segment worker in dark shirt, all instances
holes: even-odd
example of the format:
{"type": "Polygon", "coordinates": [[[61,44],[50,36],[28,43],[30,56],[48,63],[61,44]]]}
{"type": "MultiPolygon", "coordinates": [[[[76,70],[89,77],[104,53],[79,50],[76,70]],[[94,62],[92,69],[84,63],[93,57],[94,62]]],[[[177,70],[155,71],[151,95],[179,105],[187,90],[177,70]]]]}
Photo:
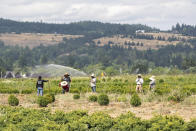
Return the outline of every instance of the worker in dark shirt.
{"type": "Polygon", "coordinates": [[[63,82],[64,81],[68,82],[67,83],[67,84],[65,88],[62,88],[62,92],[64,95],[65,92],[69,92],[71,80],[70,75],[67,73],[65,73],[65,74],[61,81],[63,82]]]}
{"type": "Polygon", "coordinates": [[[39,95],[43,96],[43,92],[44,82],[48,82],[48,80],[42,80],[42,77],[40,76],[39,75],[36,86],[37,90],[37,94],[39,97],[39,95]]]}

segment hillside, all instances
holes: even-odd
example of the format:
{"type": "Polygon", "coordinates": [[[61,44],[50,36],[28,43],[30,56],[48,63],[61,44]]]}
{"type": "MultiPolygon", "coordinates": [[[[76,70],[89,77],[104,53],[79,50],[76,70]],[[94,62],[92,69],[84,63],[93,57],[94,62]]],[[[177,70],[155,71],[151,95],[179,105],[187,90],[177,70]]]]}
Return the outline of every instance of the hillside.
{"type": "Polygon", "coordinates": [[[110,37],[103,37],[96,39],[92,40],[96,43],[97,46],[103,46],[108,45],[112,47],[113,46],[119,46],[125,48],[135,48],[139,50],[156,49],[169,45],[175,45],[179,43],[189,44],[190,46],[190,42],[187,42],[192,39],[196,39],[196,37],[184,36],[179,34],[169,33],[157,32],[159,33],[137,33],[136,36],[131,36],[117,35],[110,37]]]}
{"type": "Polygon", "coordinates": [[[159,29],[151,28],[151,27],[139,24],[127,25],[129,24],[116,24],[104,23],[93,21],[86,21],[73,23],[67,24],[51,24],[39,22],[21,22],[10,20],[0,18],[0,33],[10,33],[14,32],[18,34],[19,33],[41,33],[52,34],[56,33],[61,34],[83,35],[92,34],[101,35],[105,35],[124,34],[131,34],[135,33],[136,30],[157,31],[159,29]]]}
{"type": "MultiPolygon", "coordinates": [[[[158,49],[164,46],[169,45],[175,45],[181,42],[185,44],[189,44],[191,43],[187,42],[188,40],[195,39],[196,37],[185,36],[178,34],[168,33],[164,33],[158,32],[160,33],[140,33],[136,34],[139,36],[134,37],[133,35],[128,35],[126,36],[122,35],[118,35],[102,37],[101,37],[93,39],[91,40],[94,41],[97,46],[103,46],[107,45],[114,46],[119,46],[125,48],[135,48],[141,50],[154,49],[158,49]],[[148,39],[148,35],[153,37],[152,39],[148,39]],[[137,37],[140,36],[144,36],[144,38],[140,37],[137,37]],[[163,38],[165,40],[163,40],[159,38],[163,38]]],[[[4,34],[0,34],[0,41],[4,42],[5,45],[13,46],[17,45],[22,47],[26,47],[27,46],[32,49],[33,48],[41,45],[48,46],[58,44],[64,41],[71,39],[77,39],[83,37],[90,40],[89,38],[82,35],[78,35],[52,34],[31,33],[23,33],[19,34],[13,33],[8,33],[4,34]]],[[[87,42],[86,45],[88,45],[87,42]]]]}
{"type": "Polygon", "coordinates": [[[0,34],[0,40],[4,42],[5,45],[15,46],[16,45],[23,47],[29,46],[27,47],[33,48],[41,45],[41,44],[45,46],[49,46],[51,45],[58,44],[64,40],[62,39],[74,39],[79,38],[84,36],[80,35],[72,35],[56,34],[48,34],[32,33],[23,33],[19,34],[11,33],[6,33],[4,34],[0,34]]]}
{"type": "Polygon", "coordinates": [[[99,72],[105,72],[111,75],[126,73],[149,73],[155,70],[159,71],[160,67],[169,68],[162,70],[179,69],[185,71],[191,69],[191,72],[195,72],[194,69],[196,65],[196,37],[189,35],[182,35],[177,31],[169,31],[165,32],[143,25],[135,25],[113,24],[97,22],[90,22],[90,21],[67,24],[53,24],[30,22],[19,22],[1,19],[0,20],[0,71],[4,73],[7,71],[19,70],[27,72],[28,67],[32,67],[39,65],[54,63],[60,65],[67,66],[83,70],[89,73],[95,72],[95,70],[99,70],[99,72]],[[31,48],[22,48],[27,46],[31,48]],[[18,45],[20,46],[13,46],[18,45]]]}

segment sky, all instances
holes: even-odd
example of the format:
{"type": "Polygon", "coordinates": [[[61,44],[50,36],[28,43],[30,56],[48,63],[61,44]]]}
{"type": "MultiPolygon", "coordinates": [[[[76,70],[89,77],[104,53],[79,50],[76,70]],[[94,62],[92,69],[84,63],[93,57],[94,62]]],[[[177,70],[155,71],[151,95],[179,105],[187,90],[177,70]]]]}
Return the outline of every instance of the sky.
{"type": "Polygon", "coordinates": [[[130,24],[144,24],[149,26],[158,28],[162,30],[166,30],[171,29],[172,25],[175,25],[177,22],[181,24],[183,23],[185,24],[196,25],[196,0],[0,0],[0,17],[2,18],[15,20],[20,21],[41,21],[49,23],[66,23],[91,20],[89,21],[96,21],[113,23],[130,24]]]}

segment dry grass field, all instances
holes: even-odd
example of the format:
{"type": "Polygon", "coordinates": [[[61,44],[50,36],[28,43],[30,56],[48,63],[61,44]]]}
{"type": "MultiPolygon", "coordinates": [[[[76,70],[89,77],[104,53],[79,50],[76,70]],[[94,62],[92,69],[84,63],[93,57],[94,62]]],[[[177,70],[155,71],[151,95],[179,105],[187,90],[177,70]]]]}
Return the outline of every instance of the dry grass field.
{"type": "MultiPolygon", "coordinates": [[[[13,33],[9,34],[0,34],[0,40],[4,42],[6,46],[7,45],[16,45],[24,47],[29,46],[27,47],[33,48],[40,45],[41,44],[46,46],[51,45],[57,44],[64,40],[62,39],[64,38],[71,39],[76,39],[84,36],[82,35],[72,35],[54,34],[50,34],[30,33],[26,33],[18,34],[13,33]]],[[[97,45],[98,46],[102,46],[107,45],[109,41],[114,43],[111,46],[117,45],[126,48],[128,48],[128,45],[125,45],[125,42],[130,43],[134,42],[137,45],[133,45],[130,47],[135,48],[141,50],[146,50],[150,48],[153,49],[157,49],[163,46],[170,45],[175,45],[182,41],[178,40],[179,41],[164,41],[155,39],[151,40],[143,39],[133,39],[129,37],[125,37],[125,38],[120,35],[114,35],[116,36],[108,37],[104,37],[96,39],[94,41],[97,45]],[[101,43],[99,44],[98,45],[98,40],[101,43]],[[139,47],[137,44],[137,43],[140,43],[139,47]],[[143,42],[143,46],[141,46],[141,42],[142,44],[143,42]]],[[[165,33],[139,33],[137,34],[146,35],[152,35],[154,38],[163,37],[166,39],[167,39],[170,37],[174,37],[180,39],[185,39],[185,40],[194,38],[196,37],[193,37],[183,36],[179,34],[165,33]]]]}
{"type": "MultiPolygon", "coordinates": [[[[62,94],[58,95],[56,95],[56,100],[54,103],[50,104],[45,109],[49,109],[53,112],[57,111],[61,111],[68,112],[76,110],[86,110],[91,114],[98,111],[103,111],[107,113],[112,117],[116,117],[120,115],[129,111],[133,112],[137,117],[141,117],[143,119],[149,119],[153,117],[155,115],[176,115],[180,116],[187,121],[191,120],[191,119],[196,117],[196,96],[192,96],[188,98],[187,97],[183,103],[176,103],[172,102],[162,101],[159,99],[155,100],[157,101],[149,102],[144,102],[141,106],[137,107],[134,107],[129,104],[130,95],[126,95],[128,101],[120,102],[119,103],[116,98],[120,96],[116,94],[111,94],[109,95],[110,99],[110,104],[107,106],[101,106],[97,103],[88,101],[88,96],[93,94],[91,93],[81,94],[81,98],[78,100],[74,100],[73,98],[73,94],[69,93],[63,95],[62,94]],[[192,103],[186,102],[190,100],[187,99],[191,99],[192,103]]],[[[21,94],[20,95],[16,95],[18,99],[19,98],[20,103],[19,105],[26,108],[41,109],[36,102],[37,98],[36,94],[23,95],[21,94]]],[[[8,106],[8,99],[9,95],[7,94],[0,94],[0,105],[4,105],[8,106]]]]}
{"type": "MultiPolygon", "coordinates": [[[[116,36],[110,37],[104,37],[97,39],[94,40],[94,41],[98,46],[102,46],[107,45],[109,41],[115,43],[110,46],[112,46],[117,45],[125,48],[129,48],[127,47],[129,46],[125,45],[125,42],[130,43],[134,42],[135,43],[143,43],[143,46],[138,45],[140,46],[135,45],[130,47],[135,48],[141,50],[153,49],[157,49],[163,46],[170,45],[175,45],[182,41],[178,40],[180,41],[164,41],[153,39],[155,40],[139,39],[133,39],[129,37],[127,37],[125,38],[120,35],[116,36]],[[100,42],[100,44],[97,43],[100,42]]],[[[175,37],[175,38],[188,40],[189,39],[196,38],[194,37],[183,36],[179,34],[165,33],[140,33],[138,34],[145,35],[152,35],[154,38],[163,37],[166,39],[168,39],[170,37],[175,37]]],[[[189,44],[188,42],[187,44],[189,44]]]]}
{"type": "Polygon", "coordinates": [[[0,40],[4,42],[6,46],[7,45],[16,45],[24,47],[28,46],[28,47],[32,48],[40,45],[41,44],[45,45],[45,46],[49,45],[58,44],[58,43],[63,41],[63,38],[71,39],[69,38],[76,39],[74,38],[84,37],[81,35],[69,35],[53,34],[47,34],[31,33],[27,33],[17,34],[11,33],[13,34],[0,34],[0,40]]]}

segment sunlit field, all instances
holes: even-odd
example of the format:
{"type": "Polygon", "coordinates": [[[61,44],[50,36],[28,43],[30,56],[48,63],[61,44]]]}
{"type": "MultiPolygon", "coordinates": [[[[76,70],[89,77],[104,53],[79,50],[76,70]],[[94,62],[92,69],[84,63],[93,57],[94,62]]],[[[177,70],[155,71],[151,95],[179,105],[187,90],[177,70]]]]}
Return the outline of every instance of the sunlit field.
{"type": "Polygon", "coordinates": [[[75,130],[79,129],[84,130],[130,130],[134,129],[139,130],[157,130],[161,129],[176,130],[180,129],[185,130],[194,129],[196,125],[196,75],[168,75],[156,76],[156,87],[154,91],[149,90],[149,82],[150,75],[143,76],[144,79],[143,92],[137,94],[135,87],[136,86],[135,81],[136,77],[134,74],[125,76],[97,78],[97,93],[92,93],[91,88],[89,84],[90,78],[86,77],[73,77],[72,79],[70,91],[69,93],[61,94],[61,87],[59,87],[60,78],[50,78],[48,82],[44,84],[44,97],[51,93],[55,95],[55,101],[50,103],[45,107],[41,107],[37,102],[39,98],[37,95],[36,84],[37,79],[0,79],[0,129],[11,130],[15,129],[20,130],[24,129],[27,130],[75,130]],[[89,100],[90,96],[98,96],[98,100],[100,94],[106,94],[109,98],[109,104],[105,105],[100,105],[99,102],[89,100]],[[19,106],[9,106],[8,99],[11,93],[19,99],[19,106]],[[132,105],[130,102],[134,94],[138,95],[141,101],[141,105],[137,106],[132,105]],[[78,99],[73,98],[76,94],[80,96],[78,99]]]}

